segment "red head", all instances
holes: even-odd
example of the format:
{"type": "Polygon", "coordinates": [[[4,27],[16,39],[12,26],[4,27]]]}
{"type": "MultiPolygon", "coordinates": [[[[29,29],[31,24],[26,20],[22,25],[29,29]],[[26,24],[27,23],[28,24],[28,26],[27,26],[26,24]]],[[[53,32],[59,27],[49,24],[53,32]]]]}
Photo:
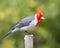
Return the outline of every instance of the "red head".
{"type": "Polygon", "coordinates": [[[36,13],[37,19],[37,25],[43,20],[41,19],[45,19],[43,15],[43,13],[40,8],[37,8],[37,15],[36,13]]]}
{"type": "Polygon", "coordinates": [[[43,13],[41,9],[39,8],[37,8],[37,16],[42,19],[44,19],[43,13]]]}

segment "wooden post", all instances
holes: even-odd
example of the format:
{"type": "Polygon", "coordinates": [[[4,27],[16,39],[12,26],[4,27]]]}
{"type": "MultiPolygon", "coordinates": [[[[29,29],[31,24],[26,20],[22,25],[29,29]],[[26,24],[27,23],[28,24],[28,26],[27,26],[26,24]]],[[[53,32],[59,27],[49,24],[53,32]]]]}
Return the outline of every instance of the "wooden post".
{"type": "Polygon", "coordinates": [[[25,48],[33,48],[33,34],[28,34],[30,35],[25,35],[24,39],[25,41],[25,48]]]}

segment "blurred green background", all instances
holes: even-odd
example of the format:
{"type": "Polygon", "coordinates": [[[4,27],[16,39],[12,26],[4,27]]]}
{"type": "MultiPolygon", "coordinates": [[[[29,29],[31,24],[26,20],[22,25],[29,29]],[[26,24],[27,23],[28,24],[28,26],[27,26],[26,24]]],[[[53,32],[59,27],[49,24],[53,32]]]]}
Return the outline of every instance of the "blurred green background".
{"type": "MultiPolygon", "coordinates": [[[[41,8],[44,14],[45,19],[46,18],[45,22],[44,19],[40,24],[39,26],[34,29],[27,31],[29,32],[33,34],[34,34],[34,48],[60,48],[60,0],[0,0],[0,38],[10,30],[13,25],[14,25],[20,20],[25,17],[29,15],[34,15],[36,13],[36,9],[39,8],[41,8]]],[[[24,32],[18,31],[14,33],[8,37],[2,40],[2,42],[0,44],[0,48],[24,48],[24,35],[26,34],[22,33],[24,32]]]]}

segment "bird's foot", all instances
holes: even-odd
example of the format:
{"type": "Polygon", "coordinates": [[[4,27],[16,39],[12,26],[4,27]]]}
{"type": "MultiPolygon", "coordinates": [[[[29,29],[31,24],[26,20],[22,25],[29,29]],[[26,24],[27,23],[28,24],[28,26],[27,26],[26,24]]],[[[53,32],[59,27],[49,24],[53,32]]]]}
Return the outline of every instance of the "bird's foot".
{"type": "Polygon", "coordinates": [[[29,35],[32,34],[26,31],[25,32],[26,35],[29,35]]]}

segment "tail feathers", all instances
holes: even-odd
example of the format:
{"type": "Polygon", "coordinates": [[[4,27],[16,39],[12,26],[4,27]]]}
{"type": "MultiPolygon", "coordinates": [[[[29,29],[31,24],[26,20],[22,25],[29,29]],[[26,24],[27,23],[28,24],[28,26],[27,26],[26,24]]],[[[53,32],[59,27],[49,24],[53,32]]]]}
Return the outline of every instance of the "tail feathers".
{"type": "Polygon", "coordinates": [[[0,37],[0,41],[4,39],[4,38],[9,36],[11,34],[17,30],[18,29],[12,28],[10,31],[1,38],[0,37]]]}
{"type": "Polygon", "coordinates": [[[4,39],[4,38],[9,36],[12,32],[8,32],[8,33],[4,35],[4,36],[0,38],[0,41],[4,39]]]}

